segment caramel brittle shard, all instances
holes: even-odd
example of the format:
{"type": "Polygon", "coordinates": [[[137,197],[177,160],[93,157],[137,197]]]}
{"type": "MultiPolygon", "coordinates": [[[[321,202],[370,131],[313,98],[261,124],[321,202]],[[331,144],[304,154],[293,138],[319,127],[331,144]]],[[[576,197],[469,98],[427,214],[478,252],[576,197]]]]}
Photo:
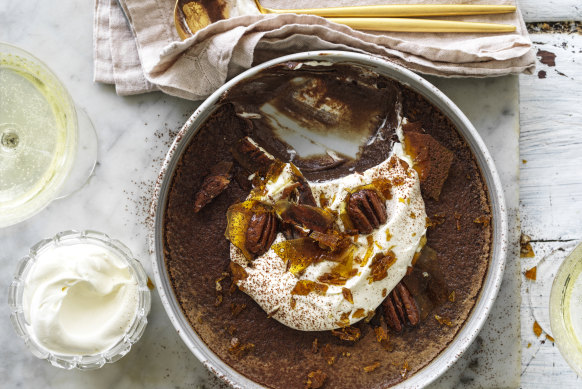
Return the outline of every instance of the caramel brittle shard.
{"type": "Polygon", "coordinates": [[[417,131],[417,129],[411,130],[412,127],[403,126],[405,148],[408,154],[412,157],[414,164],[414,168],[419,175],[421,183],[421,190],[425,195],[438,201],[443,185],[447,178],[454,158],[454,154],[442,145],[430,135],[417,131]]]}
{"type": "Polygon", "coordinates": [[[349,244],[349,240],[342,234],[335,231],[329,233],[325,233],[314,231],[308,236],[314,240],[318,242],[320,247],[326,249],[331,250],[335,250],[343,246],[344,247],[349,244]]]}
{"type": "Polygon", "coordinates": [[[530,242],[531,242],[531,238],[527,235],[522,233],[520,239],[520,257],[523,258],[528,258],[535,257],[535,252],[534,252],[530,242]]]}
{"type": "Polygon", "coordinates": [[[334,364],[336,360],[337,356],[337,355],[332,349],[331,345],[329,344],[325,344],[321,349],[321,354],[322,356],[330,366],[334,364]]]}
{"type": "Polygon", "coordinates": [[[526,271],[525,273],[525,277],[533,281],[536,281],[537,275],[537,266],[534,266],[526,271]]]}
{"type": "Polygon", "coordinates": [[[355,342],[360,339],[361,335],[361,332],[359,328],[347,326],[340,329],[337,329],[331,330],[332,335],[336,336],[337,337],[342,340],[347,341],[355,342]]]}
{"type": "Polygon", "coordinates": [[[352,304],[354,303],[353,300],[353,296],[351,290],[348,288],[343,287],[342,290],[342,294],[344,298],[345,299],[352,304]]]}
{"type": "Polygon", "coordinates": [[[237,162],[251,173],[259,172],[258,173],[264,176],[268,171],[271,165],[276,159],[263,149],[250,137],[245,137],[241,139],[232,147],[231,152],[237,162]]]}
{"type": "Polygon", "coordinates": [[[374,327],[374,330],[376,335],[376,339],[378,343],[381,343],[383,341],[388,340],[388,335],[384,329],[382,327],[378,326],[379,327],[374,327]]]}
{"type": "Polygon", "coordinates": [[[305,386],[305,389],[317,389],[321,388],[324,384],[326,379],[327,379],[327,374],[323,372],[320,370],[315,370],[317,371],[312,371],[308,374],[305,386]]]}
{"type": "Polygon", "coordinates": [[[255,346],[254,344],[250,343],[243,344],[240,341],[237,337],[233,337],[230,342],[230,346],[228,350],[228,352],[236,358],[240,358],[243,357],[253,350],[255,346]]]}
{"type": "Polygon", "coordinates": [[[453,324],[451,320],[449,318],[435,314],[434,317],[441,325],[445,325],[450,327],[454,325],[453,324]]]}
{"type": "Polygon", "coordinates": [[[370,266],[371,274],[368,278],[368,283],[379,281],[387,277],[388,273],[388,269],[396,262],[396,256],[392,250],[390,250],[384,254],[380,253],[375,256],[370,266]]]}
{"type": "Polygon", "coordinates": [[[377,369],[381,365],[379,361],[377,361],[372,364],[364,367],[363,370],[367,373],[369,373],[377,369]]]}
{"type": "Polygon", "coordinates": [[[197,213],[206,205],[210,202],[227,188],[231,180],[232,175],[231,174],[233,163],[229,161],[222,161],[215,165],[210,172],[205,178],[202,183],[201,188],[196,194],[194,202],[194,211],[197,213]]]}
{"type": "Polygon", "coordinates": [[[311,350],[311,351],[313,354],[317,354],[318,350],[318,340],[316,337],[312,343],[311,350]]]}
{"type": "Polygon", "coordinates": [[[317,293],[315,294],[325,295],[329,286],[308,280],[299,280],[296,284],[291,292],[292,295],[307,295],[312,292],[317,293]]]}
{"type": "Polygon", "coordinates": [[[536,320],[535,322],[534,320],[533,327],[533,331],[536,336],[536,337],[540,337],[543,331],[541,327],[536,320]]]}

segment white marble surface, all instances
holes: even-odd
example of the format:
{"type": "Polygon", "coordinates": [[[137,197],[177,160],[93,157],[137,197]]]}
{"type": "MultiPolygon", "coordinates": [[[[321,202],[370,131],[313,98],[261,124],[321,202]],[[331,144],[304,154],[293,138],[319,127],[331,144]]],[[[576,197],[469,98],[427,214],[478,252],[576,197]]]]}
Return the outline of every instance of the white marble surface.
{"type": "MultiPolygon", "coordinates": [[[[18,225],[0,230],[0,281],[1,299],[6,302],[6,291],[17,261],[36,242],[65,229],[95,229],[106,233],[126,243],[138,257],[143,258],[146,270],[152,274],[147,251],[146,227],[147,209],[153,183],[173,131],[177,130],[198,104],[156,93],[126,98],[117,97],[112,87],[92,83],[92,6],[78,2],[62,2],[58,7],[50,2],[5,0],[0,3],[0,39],[30,51],[47,63],[61,79],[78,105],[84,108],[93,120],[100,139],[99,162],[95,174],[86,187],[65,199],[54,202],[46,209],[31,219],[18,225]]],[[[31,356],[10,327],[8,306],[4,303],[0,305],[0,387],[20,387],[88,388],[173,387],[211,387],[220,385],[197,361],[185,347],[169,322],[157,296],[154,291],[150,323],[143,338],[125,358],[98,371],[85,372],[61,370],[31,356]]],[[[518,231],[517,206],[517,144],[518,134],[517,77],[505,77],[485,80],[432,80],[460,105],[483,135],[501,171],[509,207],[514,213],[512,231],[518,231]]],[[[517,274],[517,261],[511,256],[500,299],[478,341],[463,358],[436,386],[441,387],[516,387],[519,372],[518,321],[519,309],[501,309],[519,300],[519,278],[517,274]]]]}

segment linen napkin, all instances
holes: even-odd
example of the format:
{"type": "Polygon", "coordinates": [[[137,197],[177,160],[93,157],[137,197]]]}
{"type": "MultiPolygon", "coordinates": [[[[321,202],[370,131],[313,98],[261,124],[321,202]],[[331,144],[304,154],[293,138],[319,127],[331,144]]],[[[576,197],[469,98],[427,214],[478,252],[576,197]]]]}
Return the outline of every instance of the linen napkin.
{"type": "MultiPolygon", "coordinates": [[[[115,84],[118,95],[137,94],[159,89],[166,93],[191,100],[203,100],[230,78],[255,64],[289,53],[312,50],[347,50],[376,55],[420,73],[449,77],[481,77],[534,72],[535,56],[520,12],[498,15],[438,17],[442,19],[514,24],[517,28],[516,32],[500,34],[363,32],[330,22],[318,16],[288,14],[272,15],[245,15],[213,23],[184,41],[180,40],[173,24],[174,0],[95,0],[94,27],[94,79],[98,82],[115,84]]],[[[273,8],[310,8],[315,6],[311,0],[262,0],[263,6],[273,8]]],[[[348,5],[387,4],[389,0],[318,0],[317,7],[348,5]]],[[[473,0],[472,4],[514,4],[514,0],[473,0]]],[[[391,0],[399,4],[414,3],[443,3],[443,0],[391,0]]],[[[245,3],[252,6],[253,0],[230,0],[245,3]]],[[[446,0],[449,4],[467,2],[460,0],[446,0]]]]}

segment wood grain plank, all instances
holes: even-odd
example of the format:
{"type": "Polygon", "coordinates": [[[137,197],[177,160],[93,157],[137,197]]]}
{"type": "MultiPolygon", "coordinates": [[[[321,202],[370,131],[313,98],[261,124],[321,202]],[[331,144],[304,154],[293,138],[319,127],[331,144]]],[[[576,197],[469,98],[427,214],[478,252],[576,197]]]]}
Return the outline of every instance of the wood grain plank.
{"type": "Polygon", "coordinates": [[[520,75],[520,122],[521,126],[520,151],[523,162],[520,171],[520,210],[522,218],[522,229],[535,240],[557,240],[580,239],[582,235],[582,35],[574,34],[531,34],[537,50],[545,51],[555,54],[555,66],[542,63],[538,55],[537,74],[532,76],[520,75]]]}
{"type": "Polygon", "coordinates": [[[578,0],[519,0],[518,3],[524,18],[525,22],[541,22],[564,21],[569,21],[573,20],[578,21],[582,20],[582,2],[578,0]]]}

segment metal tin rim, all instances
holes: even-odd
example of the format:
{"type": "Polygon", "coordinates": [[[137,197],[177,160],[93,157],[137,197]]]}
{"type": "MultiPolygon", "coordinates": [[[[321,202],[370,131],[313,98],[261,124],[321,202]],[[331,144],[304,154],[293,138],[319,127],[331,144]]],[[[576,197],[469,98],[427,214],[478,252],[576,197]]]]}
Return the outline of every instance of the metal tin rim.
{"type": "Polygon", "coordinates": [[[370,68],[378,73],[398,81],[423,95],[452,121],[468,144],[476,158],[486,183],[491,204],[493,219],[493,240],[490,264],[477,301],[469,317],[452,342],[432,362],[412,376],[394,387],[397,388],[421,388],[431,383],[455,363],[478,335],[493,305],[502,281],[508,245],[507,214],[502,185],[492,158],[478,133],[472,124],[457,106],[437,88],[421,77],[409,70],[380,58],[364,54],[340,51],[315,51],[293,54],[271,60],[248,70],[226,83],[205,100],[186,122],[171,145],[158,177],[152,209],[155,213],[154,234],[155,255],[152,266],[157,288],[164,307],[172,323],[187,346],[206,367],[230,385],[237,388],[263,388],[219,359],[199,337],[189,324],[175,298],[165,270],[162,232],[164,211],[171,178],[181,154],[199,126],[210,114],[214,105],[226,91],[243,79],[249,78],[269,66],[288,61],[314,60],[350,63],[370,68]]]}

